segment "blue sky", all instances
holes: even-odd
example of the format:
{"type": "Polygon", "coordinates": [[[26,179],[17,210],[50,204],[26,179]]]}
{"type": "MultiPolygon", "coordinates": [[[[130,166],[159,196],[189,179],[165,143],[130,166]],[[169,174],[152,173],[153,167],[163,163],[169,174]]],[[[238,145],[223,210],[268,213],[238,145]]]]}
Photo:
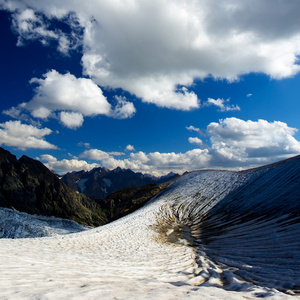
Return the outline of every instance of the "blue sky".
{"type": "Polygon", "coordinates": [[[178,1],[117,0],[109,1],[76,1],[0,0],[0,15],[2,42],[0,49],[0,145],[18,156],[25,155],[38,159],[59,173],[102,166],[112,169],[118,166],[156,175],[205,168],[243,169],[277,161],[300,153],[299,83],[300,25],[300,2],[295,0],[225,1],[178,1]]]}

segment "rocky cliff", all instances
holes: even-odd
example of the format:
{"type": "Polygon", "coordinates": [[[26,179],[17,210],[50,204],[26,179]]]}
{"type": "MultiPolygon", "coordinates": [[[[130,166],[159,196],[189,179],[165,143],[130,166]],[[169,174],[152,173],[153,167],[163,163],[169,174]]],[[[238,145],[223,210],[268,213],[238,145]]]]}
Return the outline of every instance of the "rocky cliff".
{"type": "Polygon", "coordinates": [[[9,152],[0,147],[0,206],[14,209],[32,214],[40,214],[48,216],[53,216],[71,219],[79,223],[86,225],[98,226],[106,223],[107,219],[105,214],[99,205],[93,200],[84,195],[74,192],[69,188],[55,175],[40,162],[23,155],[19,160],[9,152]]]}

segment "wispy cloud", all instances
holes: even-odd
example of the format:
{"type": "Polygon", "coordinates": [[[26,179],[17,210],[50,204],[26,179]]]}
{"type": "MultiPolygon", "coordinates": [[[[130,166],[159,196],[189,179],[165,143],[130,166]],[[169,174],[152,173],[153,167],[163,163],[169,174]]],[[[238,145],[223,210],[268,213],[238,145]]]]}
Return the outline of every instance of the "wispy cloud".
{"type": "Polygon", "coordinates": [[[79,141],[78,146],[87,148],[88,150],[91,146],[90,143],[86,142],[80,142],[79,141]]]}
{"type": "Polygon", "coordinates": [[[240,109],[241,108],[237,105],[235,105],[229,104],[230,100],[231,99],[227,99],[225,100],[222,98],[215,99],[211,98],[207,98],[209,99],[205,102],[203,104],[204,108],[206,105],[206,107],[211,106],[215,106],[219,108],[219,111],[223,112],[234,111],[239,111],[240,109]]]}
{"type": "MultiPolygon", "coordinates": [[[[33,41],[38,40],[45,46],[55,42],[58,50],[65,55],[68,55],[70,51],[75,49],[82,45],[82,28],[76,20],[77,18],[72,13],[64,16],[62,21],[67,24],[68,24],[72,31],[78,34],[69,34],[57,28],[54,31],[51,27],[51,22],[46,16],[36,12],[35,10],[22,5],[24,8],[13,15],[13,27],[16,32],[18,32],[18,37],[17,46],[23,46],[29,41],[33,41]]],[[[8,1],[7,3],[8,7],[12,1],[8,1]]]]}
{"type": "Polygon", "coordinates": [[[186,126],[186,129],[190,131],[194,131],[198,133],[199,135],[203,135],[202,131],[198,128],[195,127],[191,125],[192,126],[186,126]]]}

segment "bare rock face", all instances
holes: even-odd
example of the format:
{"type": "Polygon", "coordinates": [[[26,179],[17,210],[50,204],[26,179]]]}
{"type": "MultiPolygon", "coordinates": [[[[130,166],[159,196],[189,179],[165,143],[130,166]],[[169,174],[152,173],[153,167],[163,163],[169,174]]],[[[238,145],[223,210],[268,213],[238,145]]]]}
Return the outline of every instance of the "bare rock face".
{"type": "Polygon", "coordinates": [[[0,147],[0,206],[9,208],[13,208],[31,214],[40,214],[48,216],[53,216],[71,219],[79,223],[86,225],[98,226],[106,223],[107,219],[100,206],[93,200],[84,195],[75,192],[70,189],[54,174],[40,162],[23,155],[19,160],[9,152],[0,147]]]}
{"type": "Polygon", "coordinates": [[[104,199],[100,199],[96,200],[106,212],[109,221],[113,221],[131,213],[143,206],[151,199],[166,188],[170,182],[166,182],[159,184],[151,184],[138,187],[134,187],[123,189],[109,195],[104,199]]]}
{"type": "Polygon", "coordinates": [[[88,172],[84,171],[74,172],[68,173],[63,176],[61,180],[70,188],[74,191],[82,193],[93,199],[103,199],[109,195],[123,189],[140,187],[145,185],[161,183],[177,178],[180,175],[171,173],[169,175],[161,177],[155,177],[143,174],[139,172],[134,172],[129,169],[123,169],[119,167],[113,170],[109,170],[100,166],[99,168],[95,168],[88,172]]]}

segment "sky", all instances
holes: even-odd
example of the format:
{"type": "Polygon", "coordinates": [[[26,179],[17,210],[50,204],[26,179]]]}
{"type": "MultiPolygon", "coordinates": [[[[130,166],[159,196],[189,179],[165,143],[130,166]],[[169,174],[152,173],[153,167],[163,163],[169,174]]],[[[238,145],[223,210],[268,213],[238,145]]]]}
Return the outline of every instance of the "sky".
{"type": "Polygon", "coordinates": [[[1,43],[0,50],[0,145],[18,157],[25,155],[37,159],[59,174],[102,166],[111,169],[118,167],[155,175],[211,168],[232,169],[243,169],[262,165],[300,154],[299,88],[300,84],[300,2],[296,0],[115,0],[46,0],[0,0],[1,43]]]}

